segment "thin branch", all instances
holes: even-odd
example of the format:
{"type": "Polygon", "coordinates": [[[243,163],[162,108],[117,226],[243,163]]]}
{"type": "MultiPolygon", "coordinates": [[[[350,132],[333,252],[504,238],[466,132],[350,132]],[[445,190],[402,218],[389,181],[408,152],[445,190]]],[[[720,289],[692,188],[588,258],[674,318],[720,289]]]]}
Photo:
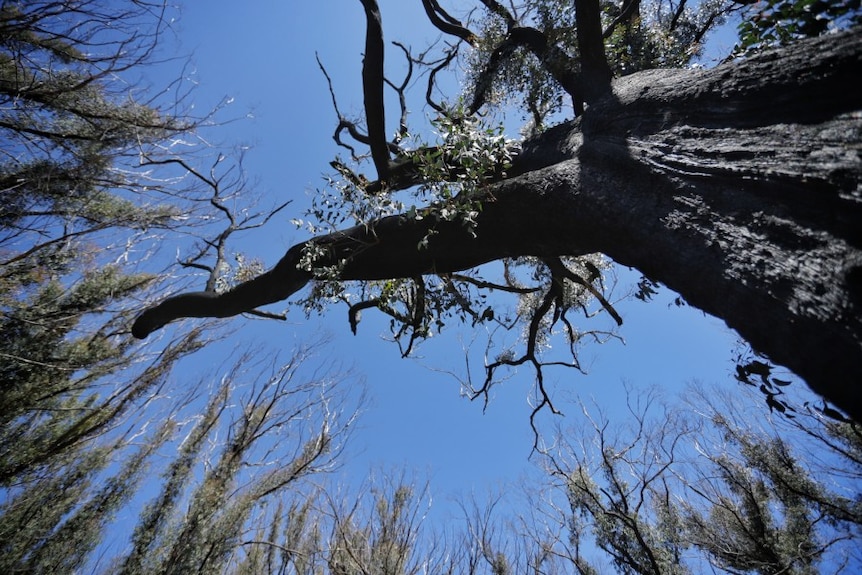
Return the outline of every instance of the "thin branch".
{"type": "MultiPolygon", "coordinates": [[[[672,31],[676,30],[681,18],[685,12],[686,6],[686,0],[681,0],[670,22],[668,29],[672,31]]],[[[710,19],[709,23],[711,28],[712,20],[710,19]]]]}
{"type": "Polygon", "coordinates": [[[407,123],[408,110],[406,100],[406,88],[412,77],[413,73],[413,60],[408,49],[402,44],[396,41],[392,43],[401,49],[405,55],[408,67],[406,74],[401,84],[397,86],[389,80],[384,78],[385,82],[397,92],[401,114],[400,113],[399,130],[393,142],[396,146],[401,140],[409,135],[409,131],[407,123]]]}
{"type": "Polygon", "coordinates": [[[461,274],[452,274],[448,277],[454,280],[472,284],[476,287],[482,289],[498,290],[510,293],[523,294],[534,293],[538,292],[542,288],[536,287],[523,287],[525,288],[494,283],[483,280],[479,280],[475,278],[461,274]]]}
{"type": "Polygon", "coordinates": [[[505,60],[518,48],[526,48],[537,58],[545,69],[572,98],[576,116],[583,112],[582,82],[571,66],[572,58],[559,47],[549,42],[547,36],[536,28],[525,26],[514,26],[494,50],[484,68],[480,73],[474,89],[474,96],[470,108],[470,113],[476,113],[484,104],[498,70],[505,60]]]}
{"type": "MultiPolygon", "coordinates": [[[[614,32],[619,25],[630,22],[632,17],[640,7],[640,0],[624,0],[621,10],[617,17],[605,28],[602,34],[602,39],[608,39],[614,32]]],[[[680,4],[680,8],[685,5],[684,1],[680,4]]]]}
{"type": "Polygon", "coordinates": [[[480,389],[473,392],[471,399],[476,399],[480,396],[484,396],[484,405],[486,409],[490,399],[489,392],[494,382],[494,377],[497,369],[504,366],[515,367],[529,362],[533,365],[536,375],[536,389],[540,397],[539,402],[534,406],[530,416],[530,422],[534,435],[534,441],[533,450],[538,450],[540,437],[536,422],[536,416],[546,407],[554,414],[560,413],[554,405],[544,385],[544,378],[543,367],[547,365],[564,365],[571,367],[580,368],[577,363],[566,363],[558,362],[544,363],[540,361],[537,352],[539,332],[544,319],[554,306],[559,306],[562,299],[562,282],[554,280],[537,309],[534,311],[528,327],[527,344],[525,353],[517,358],[502,358],[486,366],[486,377],[483,385],[480,389]]]}
{"type": "Polygon", "coordinates": [[[343,130],[347,129],[349,134],[358,142],[368,145],[369,141],[366,135],[360,133],[354,123],[346,119],[341,113],[338,106],[331,78],[328,73],[317,54],[315,54],[318,65],[326,80],[334,109],[338,118],[338,124],[332,136],[336,144],[349,150],[353,159],[359,159],[356,150],[352,146],[343,142],[340,135],[343,130]]]}
{"type": "Polygon", "coordinates": [[[428,81],[426,91],[426,101],[430,107],[439,113],[444,114],[448,113],[444,107],[433,100],[432,94],[435,85],[436,75],[448,67],[451,62],[455,59],[458,53],[458,43],[447,51],[445,57],[435,66],[429,71],[428,81]]]}

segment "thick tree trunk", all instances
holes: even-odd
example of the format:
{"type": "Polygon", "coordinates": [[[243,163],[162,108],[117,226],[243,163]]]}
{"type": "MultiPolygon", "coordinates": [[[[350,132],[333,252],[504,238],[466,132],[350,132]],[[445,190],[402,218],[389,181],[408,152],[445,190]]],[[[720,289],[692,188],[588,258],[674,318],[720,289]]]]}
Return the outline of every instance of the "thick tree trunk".
{"type": "MultiPolygon", "coordinates": [[[[526,255],[549,256],[602,252],[679,292],[690,304],[723,319],[759,351],[803,377],[813,389],[862,422],[862,260],[862,97],[853,85],[862,74],[862,33],[857,29],[707,71],[665,70],[641,73],[616,81],[613,93],[591,105],[579,120],[554,128],[527,144],[509,179],[496,185],[478,220],[477,237],[473,238],[458,224],[440,224],[427,249],[416,250],[430,222],[395,217],[312,240],[330,246],[333,260],[347,259],[343,279],[379,279],[460,270],[508,256],[526,255]]],[[[199,293],[176,296],[143,313],[133,330],[140,338],[177,317],[228,316],[285,298],[304,285],[309,275],[296,269],[302,246],[294,246],[272,271],[221,296],[199,293]]]]}
{"type": "Polygon", "coordinates": [[[586,222],[602,222],[605,234],[596,247],[617,261],[632,266],[680,293],[689,303],[723,319],[757,350],[797,373],[817,391],[862,421],[862,168],[862,96],[853,86],[862,73],[862,35],[858,30],[837,39],[827,38],[739,65],[727,65],[706,73],[644,74],[620,84],[614,100],[606,100],[583,119],[580,159],[580,206],[590,205],[586,222]]]}

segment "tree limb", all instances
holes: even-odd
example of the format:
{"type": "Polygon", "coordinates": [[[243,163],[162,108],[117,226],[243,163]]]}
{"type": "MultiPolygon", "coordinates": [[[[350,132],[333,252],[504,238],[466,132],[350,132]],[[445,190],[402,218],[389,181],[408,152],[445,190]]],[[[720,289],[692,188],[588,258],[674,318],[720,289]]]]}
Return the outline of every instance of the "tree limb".
{"type": "Polygon", "coordinates": [[[447,34],[457,37],[471,45],[475,44],[476,36],[459,21],[447,13],[439,4],[436,0],[422,0],[423,7],[430,22],[441,31],[447,34]]]}
{"type": "Polygon", "coordinates": [[[601,12],[598,0],[575,0],[578,46],[581,65],[583,95],[586,103],[590,104],[600,97],[610,92],[612,75],[605,52],[601,24],[601,12]]]}
{"type": "Polygon", "coordinates": [[[368,137],[373,161],[378,174],[378,179],[385,182],[388,178],[390,159],[385,124],[384,92],[384,43],[381,16],[376,0],[361,0],[366,16],[366,41],[363,62],[363,93],[368,137]]]}

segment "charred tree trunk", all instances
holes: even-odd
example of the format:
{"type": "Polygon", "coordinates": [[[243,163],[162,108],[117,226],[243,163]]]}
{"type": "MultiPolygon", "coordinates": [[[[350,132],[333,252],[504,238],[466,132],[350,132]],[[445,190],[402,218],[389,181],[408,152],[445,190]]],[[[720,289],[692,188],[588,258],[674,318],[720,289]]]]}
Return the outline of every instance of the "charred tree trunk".
{"type": "MultiPolygon", "coordinates": [[[[396,217],[311,240],[328,248],[329,263],[346,259],[342,279],[396,278],[460,270],[501,258],[520,255],[553,256],[601,252],[680,293],[692,305],[723,319],[756,349],[802,376],[814,390],[862,422],[862,256],[862,97],[852,86],[862,74],[862,33],[856,30],[803,43],[707,71],[681,70],[646,71],[615,82],[613,92],[592,104],[578,120],[556,127],[527,143],[508,179],[495,184],[479,218],[475,239],[458,224],[438,223],[426,250],[415,249],[433,222],[396,217]]],[[[310,274],[297,268],[303,245],[293,246],[274,269],[226,294],[197,293],[177,295],[142,313],[132,329],[139,338],[180,317],[229,316],[289,297],[309,280],[310,274]]]]}

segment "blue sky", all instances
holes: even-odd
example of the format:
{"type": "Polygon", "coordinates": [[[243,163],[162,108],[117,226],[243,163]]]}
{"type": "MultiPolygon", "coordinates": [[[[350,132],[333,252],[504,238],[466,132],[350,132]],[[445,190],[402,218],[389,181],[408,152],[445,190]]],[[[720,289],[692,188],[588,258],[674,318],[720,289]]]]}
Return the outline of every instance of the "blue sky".
{"type": "MultiPolygon", "coordinates": [[[[291,199],[294,203],[271,223],[244,236],[238,248],[271,266],[292,245],[308,236],[288,221],[302,213],[337,150],[331,138],[336,122],[327,86],[314,58],[317,52],[332,78],[342,112],[356,116],[361,112],[361,55],[364,39],[364,18],[359,0],[332,0],[324,2],[290,2],[265,0],[243,3],[214,1],[186,3],[174,28],[177,57],[190,56],[197,88],[193,96],[197,109],[205,111],[226,97],[233,100],[225,115],[242,119],[215,129],[211,135],[223,146],[250,145],[245,165],[253,190],[262,196],[264,206],[291,199]]],[[[349,447],[343,474],[350,480],[365,477],[371,470],[405,468],[429,479],[438,506],[451,495],[486,491],[516,480],[532,465],[527,461],[533,442],[527,401],[534,379],[526,369],[497,388],[487,410],[461,396],[459,381],[444,372],[466,373],[462,345],[470,330],[445,331],[420,347],[416,359],[401,360],[397,346],[385,341],[387,322],[367,310],[356,337],[350,333],[345,307],[334,307],[324,317],[307,319],[293,308],[287,322],[233,319],[231,340],[236,346],[259,342],[287,349],[322,332],[332,336],[322,354],[365,378],[370,401],[349,447]]],[[[731,387],[736,336],[719,321],[691,308],[671,305],[674,295],[663,290],[650,305],[632,299],[617,306],[625,321],[620,332],[625,341],[585,347],[580,360],[589,368],[589,376],[568,369],[547,372],[558,406],[570,418],[576,417],[575,398],[593,399],[612,416],[624,400],[624,383],[640,389],[657,384],[672,396],[693,380],[731,387]]],[[[427,26],[419,0],[380,0],[386,40],[400,40],[419,50],[439,35],[427,26]]],[[[619,270],[620,283],[632,283],[640,277],[635,271],[619,270]]],[[[391,65],[401,64],[399,50],[386,53],[391,65]]],[[[475,376],[483,358],[475,352],[471,358],[475,376]]],[[[397,119],[393,110],[389,120],[392,127],[397,119]]],[[[199,359],[202,367],[208,360],[203,354],[199,359]]]]}

